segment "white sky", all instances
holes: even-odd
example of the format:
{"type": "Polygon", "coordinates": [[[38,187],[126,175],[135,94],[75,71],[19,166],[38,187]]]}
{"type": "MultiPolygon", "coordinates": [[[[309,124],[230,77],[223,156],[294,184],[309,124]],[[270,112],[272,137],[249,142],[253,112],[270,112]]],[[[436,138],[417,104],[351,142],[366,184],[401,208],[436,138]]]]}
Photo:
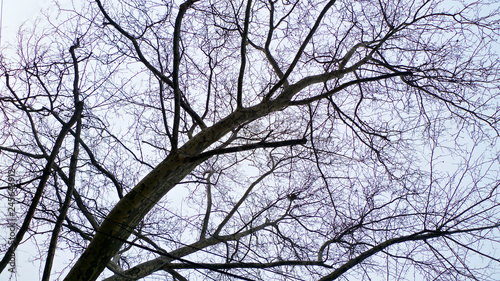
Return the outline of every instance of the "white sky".
{"type": "Polygon", "coordinates": [[[10,41],[15,40],[15,36],[18,30],[22,23],[33,20],[40,15],[40,10],[45,9],[49,7],[55,5],[49,0],[0,0],[3,2],[2,21],[2,34],[1,42],[2,46],[3,46],[10,41]]]}

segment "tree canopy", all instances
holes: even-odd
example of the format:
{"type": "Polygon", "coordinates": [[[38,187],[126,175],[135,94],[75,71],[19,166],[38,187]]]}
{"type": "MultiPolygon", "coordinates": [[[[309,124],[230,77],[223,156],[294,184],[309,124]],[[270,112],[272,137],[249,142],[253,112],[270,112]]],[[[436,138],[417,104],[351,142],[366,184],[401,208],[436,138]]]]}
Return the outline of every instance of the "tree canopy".
{"type": "Polygon", "coordinates": [[[304,0],[188,0],[184,2],[164,0],[89,0],[70,4],[62,1],[33,27],[19,31],[18,44],[1,52],[0,170],[16,170],[18,207],[23,215],[13,243],[1,248],[0,268],[4,270],[17,246],[28,239],[38,240],[42,280],[364,280],[494,280],[499,277],[500,261],[495,249],[500,247],[499,139],[500,97],[499,65],[500,13],[497,1],[371,0],[304,0]],[[58,250],[74,257],[65,271],[53,272],[58,250]]]}

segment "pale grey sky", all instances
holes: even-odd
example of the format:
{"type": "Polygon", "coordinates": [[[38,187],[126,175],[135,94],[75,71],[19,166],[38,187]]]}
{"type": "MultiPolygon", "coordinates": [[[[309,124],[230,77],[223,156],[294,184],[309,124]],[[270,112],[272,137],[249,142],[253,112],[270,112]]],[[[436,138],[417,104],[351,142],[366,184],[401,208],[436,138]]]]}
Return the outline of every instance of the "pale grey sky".
{"type": "Polygon", "coordinates": [[[40,15],[41,9],[46,9],[51,6],[53,6],[52,1],[42,0],[0,0],[3,2],[2,21],[2,36],[1,40],[2,46],[6,43],[14,39],[17,32],[22,23],[33,20],[40,15]]]}

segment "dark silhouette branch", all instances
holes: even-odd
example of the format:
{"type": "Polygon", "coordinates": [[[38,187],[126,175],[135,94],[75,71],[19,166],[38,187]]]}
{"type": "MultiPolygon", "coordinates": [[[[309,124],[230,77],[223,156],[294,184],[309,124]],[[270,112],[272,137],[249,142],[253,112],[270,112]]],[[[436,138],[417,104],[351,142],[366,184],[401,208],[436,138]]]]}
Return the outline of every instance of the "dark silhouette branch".
{"type": "Polygon", "coordinates": [[[260,148],[275,148],[287,146],[302,145],[308,141],[305,137],[301,139],[289,140],[284,141],[272,142],[266,142],[264,141],[257,143],[226,148],[216,149],[205,152],[193,157],[187,157],[186,160],[189,161],[196,161],[202,159],[207,159],[213,156],[218,155],[245,151],[252,150],[260,148]]]}
{"type": "Polygon", "coordinates": [[[237,108],[242,108],[243,106],[242,102],[243,96],[243,82],[246,64],[246,52],[248,37],[250,17],[251,12],[252,0],[247,0],[247,4],[245,14],[244,24],[242,33],[241,37],[240,56],[240,60],[241,60],[239,73],[238,77],[237,92],[237,108]]]}
{"type": "MultiPolygon", "coordinates": [[[[0,262],[0,272],[3,271],[9,262],[15,250],[23,238],[28,229],[44,190],[46,184],[50,176],[54,162],[66,136],[70,129],[80,118],[80,116],[83,110],[83,102],[79,101],[75,106],[75,112],[68,122],[61,128],[55,143],[51,151],[50,157],[47,162],[44,169],[39,183],[28,211],[25,216],[24,221],[11,245],[0,262]]],[[[7,86],[11,92],[14,92],[9,83],[7,78],[7,86]]]]}
{"type": "Polygon", "coordinates": [[[342,265],[333,272],[319,279],[319,281],[329,281],[334,280],[341,276],[345,272],[354,267],[373,255],[380,252],[389,246],[405,242],[414,241],[423,241],[434,238],[443,237],[455,234],[467,232],[473,232],[497,228],[500,226],[500,224],[494,224],[489,226],[469,229],[456,230],[452,231],[422,231],[422,232],[400,237],[389,239],[383,242],[376,245],[352,259],[342,265]]]}
{"type": "Polygon", "coordinates": [[[294,58],[287,70],[283,76],[270,90],[266,97],[267,100],[271,99],[274,93],[285,83],[292,72],[295,68],[306,47],[307,47],[309,43],[319,26],[325,15],[331,7],[335,4],[336,0],[332,0],[327,3],[318,16],[313,26],[306,37],[303,41],[294,58]]]}
{"type": "MultiPolygon", "coordinates": [[[[79,113],[78,116],[74,144],[73,153],[70,160],[68,186],[63,204],[60,209],[60,213],[55,224],[51,237],[46,260],[42,278],[42,281],[50,281],[50,275],[57,245],[57,241],[59,237],[59,234],[68,211],[75,186],[75,182],[77,171],[77,165],[79,153],[79,145],[82,126],[82,122],[79,113]]],[[[80,102],[79,84],[80,80],[79,75],[78,61],[75,53],[75,49],[81,46],[78,38],[75,45],[71,46],[69,50],[73,60],[74,78],[73,89],[74,101],[76,107],[80,102]]]]}
{"type": "Polygon", "coordinates": [[[179,86],[179,67],[181,59],[179,43],[180,45],[181,26],[183,17],[186,12],[193,4],[200,0],[189,0],[180,5],[180,9],[176,18],[173,37],[173,62],[172,81],[172,85],[174,93],[174,114],[173,123],[172,142],[171,144],[173,152],[177,151],[178,147],[179,131],[180,119],[181,111],[180,113],[182,96],[179,86]]]}

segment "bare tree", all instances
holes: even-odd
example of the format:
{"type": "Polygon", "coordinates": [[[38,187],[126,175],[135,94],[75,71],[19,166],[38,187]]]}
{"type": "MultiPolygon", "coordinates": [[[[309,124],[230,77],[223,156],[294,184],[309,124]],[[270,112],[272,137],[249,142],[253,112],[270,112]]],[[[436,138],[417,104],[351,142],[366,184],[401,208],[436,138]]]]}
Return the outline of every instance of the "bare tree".
{"type": "Polygon", "coordinates": [[[16,247],[26,239],[42,239],[46,244],[39,254],[44,263],[43,279],[87,280],[283,280],[417,280],[496,280],[500,267],[494,248],[500,246],[499,148],[498,144],[500,15],[496,1],[430,1],[411,0],[319,1],[258,0],[236,1],[96,0],[60,9],[56,15],[50,14],[33,29],[20,34],[16,57],[2,59],[1,131],[0,142],[2,171],[15,168],[19,177],[20,203],[26,214],[12,245],[4,248],[0,268],[4,269],[16,247]],[[52,270],[56,249],[75,254],[69,270],[57,275],[52,270]]]}

